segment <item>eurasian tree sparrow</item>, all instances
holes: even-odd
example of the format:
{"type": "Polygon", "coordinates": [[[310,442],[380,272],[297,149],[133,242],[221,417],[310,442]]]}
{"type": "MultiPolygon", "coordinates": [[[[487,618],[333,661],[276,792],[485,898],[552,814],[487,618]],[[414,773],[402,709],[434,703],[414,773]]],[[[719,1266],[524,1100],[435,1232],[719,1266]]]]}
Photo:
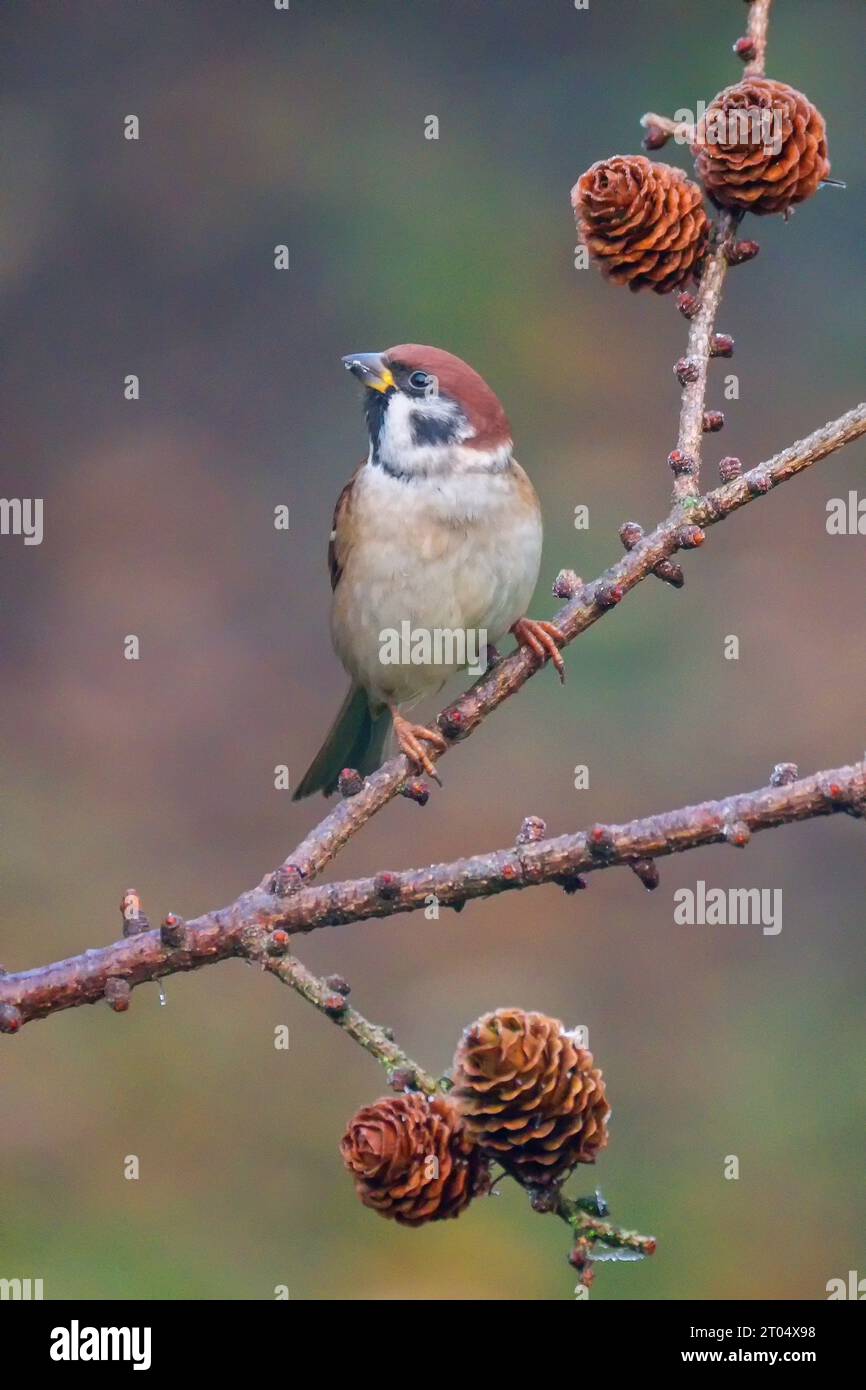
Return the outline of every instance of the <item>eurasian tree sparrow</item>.
{"type": "Polygon", "coordinates": [[[529,478],[513,456],[510,424],[497,397],[479,374],[459,358],[438,348],[406,343],[381,354],[361,353],[343,358],[344,366],[362,382],[371,449],[337,500],[328,552],[332,587],[331,629],[334,646],[353,682],[329,734],[294,794],[296,801],[317,791],[333,792],[344,766],[365,775],[379,767],[391,722],[400,748],[419,769],[439,780],[424,743],[440,751],[447,745],[439,731],[409,722],[399,710],[437,692],[467,662],[417,659],[383,661],[384,633],[476,633],[491,645],[510,631],[542,661],[550,657],[562,677],[561,634],[554,624],[524,617],[538,578],[542,545],[540,504],[529,478]]]}

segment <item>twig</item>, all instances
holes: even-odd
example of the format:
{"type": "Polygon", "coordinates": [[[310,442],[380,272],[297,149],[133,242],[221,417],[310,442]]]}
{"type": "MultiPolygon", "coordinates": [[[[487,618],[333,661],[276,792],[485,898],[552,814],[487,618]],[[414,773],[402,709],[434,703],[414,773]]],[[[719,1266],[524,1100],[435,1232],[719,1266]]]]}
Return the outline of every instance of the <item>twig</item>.
{"type": "Polygon", "coordinates": [[[441,1089],[440,1084],[417,1064],[396,1044],[390,1030],[371,1022],[348,1004],[343,992],[315,975],[294,956],[275,958],[261,948],[249,952],[250,958],[261,959],[263,966],[283,983],[288,985],[333,1021],[378,1061],[388,1072],[389,1080],[396,1081],[401,1089],[406,1086],[432,1095],[441,1089]]]}
{"type": "Polygon", "coordinates": [[[754,47],[754,55],[745,67],[745,75],[751,77],[764,75],[765,70],[769,17],[772,0],[750,0],[747,35],[754,47]]]}
{"type": "Polygon", "coordinates": [[[613,1249],[631,1252],[635,1255],[648,1256],[655,1253],[657,1241],[654,1237],[623,1230],[605,1221],[591,1215],[580,1205],[579,1201],[561,1194],[552,1211],[573,1229],[578,1237],[583,1237],[593,1244],[597,1243],[613,1249]]]}
{"type": "MultiPolygon", "coordinates": [[[[699,302],[689,311],[690,323],[686,355],[675,366],[682,388],[677,448],[673,501],[685,505],[699,496],[702,443],[704,432],[721,429],[725,419],[721,412],[706,413],[708,364],[713,354],[714,330],[739,216],[725,211],[714,229],[710,249],[702,266],[699,302]]],[[[770,0],[752,0],[746,38],[747,52],[754,54],[746,70],[750,76],[763,74],[765,61],[770,0]]],[[[641,121],[654,148],[671,137],[691,144],[696,130],[686,122],[676,122],[655,113],[647,113],[641,121]]],[[[732,348],[729,341],[727,356],[732,348]]]]}
{"type": "MultiPolygon", "coordinates": [[[[683,382],[677,445],[678,457],[673,493],[675,503],[686,503],[699,495],[702,442],[707,423],[705,411],[708,369],[715,326],[728,264],[728,251],[737,221],[731,214],[724,214],[714,232],[714,242],[705,260],[701,274],[699,304],[690,321],[686,357],[677,364],[683,382]]],[[[716,424],[724,418],[717,414],[716,424]]]]}
{"type": "Polygon", "coordinates": [[[684,121],[678,122],[654,112],[648,112],[641,117],[640,124],[648,133],[652,137],[658,132],[658,139],[652,138],[652,147],[657,149],[663,143],[672,138],[678,143],[690,144],[694,141],[695,128],[692,122],[684,121]]]}
{"type": "MultiPolygon", "coordinates": [[[[0,978],[0,1031],[17,1032],[25,1022],[105,997],[110,980],[123,980],[128,987],[239,955],[257,960],[331,1016],[343,1013],[329,989],[288,954],[289,934],[416,910],[430,905],[459,906],[469,900],[551,881],[578,888],[578,875],[620,865],[639,865],[644,861],[721,841],[743,845],[754,831],[842,811],[862,816],[866,799],[866,762],[619,825],[597,825],[582,833],[519,844],[515,847],[439,865],[294,891],[283,899],[258,889],[243,895],[232,905],[171,930],[178,945],[165,944],[165,929],[151,930],[48,966],[0,978]]],[[[381,1030],[347,1008],[342,1027],[388,1066],[415,1066],[381,1030]]]]}
{"type": "Polygon", "coordinates": [[[434,901],[441,906],[459,907],[471,899],[553,882],[571,889],[579,875],[722,842],[743,846],[754,832],[842,811],[862,816],[866,803],[866,760],[856,764],[815,774],[811,777],[643,818],[619,825],[596,825],[583,832],[533,842],[443,864],[300,890],[274,916],[278,925],[290,934],[418,910],[434,901]]]}

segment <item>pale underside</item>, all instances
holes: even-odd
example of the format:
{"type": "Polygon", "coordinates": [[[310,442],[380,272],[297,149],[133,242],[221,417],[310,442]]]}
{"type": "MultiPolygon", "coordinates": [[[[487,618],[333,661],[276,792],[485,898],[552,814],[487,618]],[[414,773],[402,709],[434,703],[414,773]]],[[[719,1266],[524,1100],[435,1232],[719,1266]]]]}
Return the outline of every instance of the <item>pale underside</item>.
{"type": "Polygon", "coordinates": [[[368,691],[373,703],[409,705],[438,691],[463,663],[420,663],[416,660],[383,665],[383,633],[404,631],[425,632],[460,629],[482,634],[494,645],[527,610],[539,573],[542,539],[540,508],[530,481],[516,462],[501,470],[402,480],[367,462],[353,480],[351,505],[338,525],[336,546],[342,572],[334,594],[331,621],[334,646],[349,674],[368,691]]]}

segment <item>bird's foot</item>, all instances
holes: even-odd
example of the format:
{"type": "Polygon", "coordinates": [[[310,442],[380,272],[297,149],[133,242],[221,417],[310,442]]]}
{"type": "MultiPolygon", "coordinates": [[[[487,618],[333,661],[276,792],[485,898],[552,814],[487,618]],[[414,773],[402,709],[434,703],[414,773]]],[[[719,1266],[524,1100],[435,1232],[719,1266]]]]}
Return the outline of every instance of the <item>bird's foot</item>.
{"type": "Polygon", "coordinates": [[[411,723],[396,711],[392,711],[394,732],[400,749],[415,765],[418,770],[424,772],[441,786],[441,781],[434,763],[423,746],[424,742],[428,743],[440,752],[446,751],[447,742],[441,733],[422,725],[411,723]]]}
{"type": "Polygon", "coordinates": [[[565,678],[564,662],[559,647],[565,643],[565,636],[553,622],[523,618],[514,623],[511,629],[519,646],[528,647],[542,664],[549,658],[553,663],[563,683],[565,678]]]}

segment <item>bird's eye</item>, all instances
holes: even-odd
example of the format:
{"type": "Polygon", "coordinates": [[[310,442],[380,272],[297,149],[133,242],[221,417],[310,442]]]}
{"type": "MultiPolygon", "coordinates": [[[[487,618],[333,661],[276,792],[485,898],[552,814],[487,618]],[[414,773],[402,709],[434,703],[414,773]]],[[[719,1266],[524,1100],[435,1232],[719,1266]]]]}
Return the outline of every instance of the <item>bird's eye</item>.
{"type": "Polygon", "coordinates": [[[419,370],[411,373],[408,379],[409,385],[414,389],[420,391],[425,391],[430,384],[432,379],[428,373],[419,370]]]}

